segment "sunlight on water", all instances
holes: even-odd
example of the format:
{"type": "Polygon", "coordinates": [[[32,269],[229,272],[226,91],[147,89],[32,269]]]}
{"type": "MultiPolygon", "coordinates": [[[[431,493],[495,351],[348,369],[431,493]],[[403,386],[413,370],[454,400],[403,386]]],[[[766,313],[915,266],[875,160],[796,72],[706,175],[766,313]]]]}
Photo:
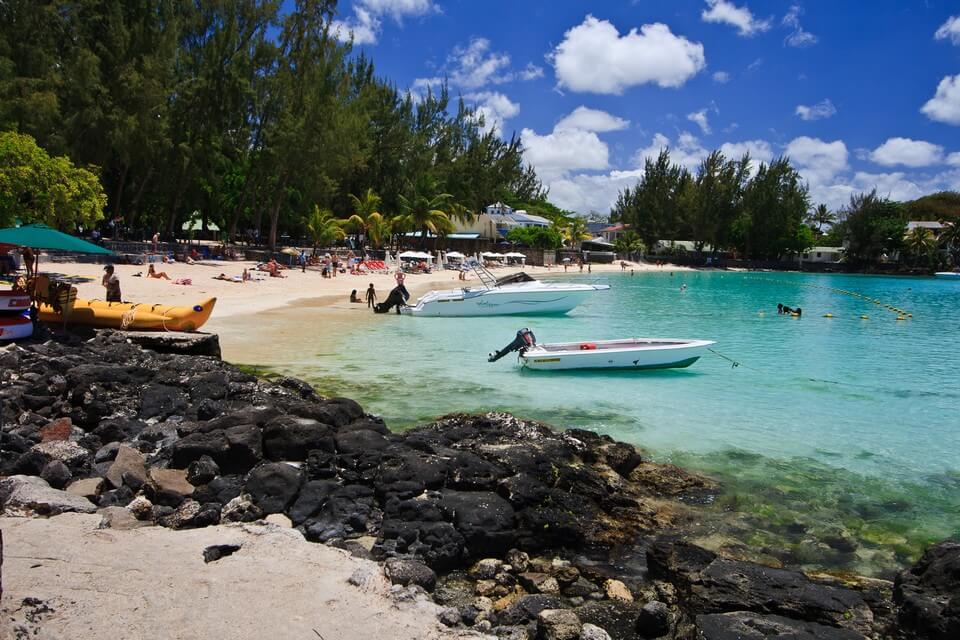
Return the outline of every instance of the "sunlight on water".
{"type": "MultiPolygon", "coordinates": [[[[336,353],[283,370],[314,382],[322,392],[349,395],[399,429],[449,412],[501,410],[563,426],[586,427],[644,447],[660,460],[673,460],[720,475],[732,496],[749,496],[751,515],[784,508],[779,517],[827,519],[868,543],[891,549],[897,560],[910,556],[926,540],[960,533],[960,498],[955,490],[960,462],[960,394],[955,377],[960,357],[960,283],[930,279],[765,273],[666,272],[649,274],[605,274],[591,279],[613,286],[565,317],[415,318],[386,315],[345,335],[336,353]],[[488,365],[485,354],[506,345],[523,325],[532,328],[541,342],[640,337],[700,338],[717,340],[716,350],[740,365],[710,354],[688,369],[644,372],[522,372],[512,355],[488,365]],[[803,308],[803,318],[777,316],[776,303],[803,308]],[[777,483],[801,497],[785,507],[777,483]],[[911,312],[913,317],[898,321],[897,313],[864,297],[911,312]],[[749,464],[729,451],[754,455],[749,464]],[[877,507],[857,512],[876,498],[877,507]]],[[[872,563],[860,556],[845,563],[867,571],[872,563]]],[[[742,510],[730,497],[724,508],[742,510]]],[[[873,565],[885,567],[895,560],[888,558],[873,565]]]]}

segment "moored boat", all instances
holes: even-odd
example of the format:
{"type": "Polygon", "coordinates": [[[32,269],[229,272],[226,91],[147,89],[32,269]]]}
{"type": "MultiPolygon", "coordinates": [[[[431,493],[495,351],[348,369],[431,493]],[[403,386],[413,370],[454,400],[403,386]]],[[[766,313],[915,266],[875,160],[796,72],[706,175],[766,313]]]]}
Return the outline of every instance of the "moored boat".
{"type": "MultiPolygon", "coordinates": [[[[217,299],[213,298],[191,307],[136,303],[124,303],[77,299],[66,319],[68,323],[104,328],[153,331],[196,331],[209,319],[217,299]]],[[[46,322],[64,322],[63,314],[47,304],[41,304],[39,308],[39,320],[46,322]]]]}
{"type": "Polygon", "coordinates": [[[581,342],[549,343],[538,344],[529,329],[519,331],[514,341],[498,352],[489,355],[488,361],[493,362],[513,351],[519,351],[519,360],[522,366],[529,369],[538,370],[606,369],[642,370],[674,368],[685,368],[696,362],[715,341],[706,340],[639,338],[581,342]]]}
{"type": "Polygon", "coordinates": [[[482,282],[482,286],[461,288],[445,291],[431,291],[420,298],[415,305],[401,307],[401,313],[416,316],[453,317],[510,315],[564,314],[581,304],[593,293],[609,289],[609,285],[550,282],[542,282],[522,272],[498,279],[483,268],[474,267],[482,282]]]}
{"type": "Polygon", "coordinates": [[[960,280],[960,271],[951,271],[947,272],[937,272],[933,275],[937,278],[942,279],[949,279],[960,280]]]}
{"type": "Polygon", "coordinates": [[[31,301],[30,297],[26,292],[14,290],[0,290],[0,315],[17,315],[21,314],[29,308],[31,301]]]}

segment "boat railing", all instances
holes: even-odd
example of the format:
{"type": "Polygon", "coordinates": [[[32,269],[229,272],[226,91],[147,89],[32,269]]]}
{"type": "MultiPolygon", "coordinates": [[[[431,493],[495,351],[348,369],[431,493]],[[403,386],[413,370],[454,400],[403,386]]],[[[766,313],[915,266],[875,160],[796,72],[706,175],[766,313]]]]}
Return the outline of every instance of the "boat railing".
{"type": "Polygon", "coordinates": [[[489,289],[494,288],[498,286],[498,278],[484,266],[478,262],[475,262],[470,265],[482,283],[489,289]]]}

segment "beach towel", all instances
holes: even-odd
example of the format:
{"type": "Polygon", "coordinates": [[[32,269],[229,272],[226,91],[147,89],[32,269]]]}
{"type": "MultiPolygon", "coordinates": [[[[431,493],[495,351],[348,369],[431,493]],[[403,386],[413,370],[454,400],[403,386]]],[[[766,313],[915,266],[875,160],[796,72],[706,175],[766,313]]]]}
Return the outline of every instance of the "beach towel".
{"type": "Polygon", "coordinates": [[[181,278],[173,281],[172,284],[177,285],[188,285],[186,286],[192,285],[192,279],[188,278],[181,278]]]}

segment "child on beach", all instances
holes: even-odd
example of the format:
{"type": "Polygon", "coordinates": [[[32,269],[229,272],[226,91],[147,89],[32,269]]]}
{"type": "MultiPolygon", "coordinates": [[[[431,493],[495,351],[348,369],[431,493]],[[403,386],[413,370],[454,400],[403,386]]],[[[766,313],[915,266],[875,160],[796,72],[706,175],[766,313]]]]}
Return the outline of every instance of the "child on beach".
{"type": "Polygon", "coordinates": [[[375,306],[377,298],[373,283],[370,283],[368,288],[366,292],[366,301],[370,309],[375,306]]]}
{"type": "Polygon", "coordinates": [[[114,274],[115,267],[111,264],[104,267],[105,274],[102,279],[102,284],[106,290],[106,298],[107,302],[121,302],[121,293],[119,277],[114,274]]]}

